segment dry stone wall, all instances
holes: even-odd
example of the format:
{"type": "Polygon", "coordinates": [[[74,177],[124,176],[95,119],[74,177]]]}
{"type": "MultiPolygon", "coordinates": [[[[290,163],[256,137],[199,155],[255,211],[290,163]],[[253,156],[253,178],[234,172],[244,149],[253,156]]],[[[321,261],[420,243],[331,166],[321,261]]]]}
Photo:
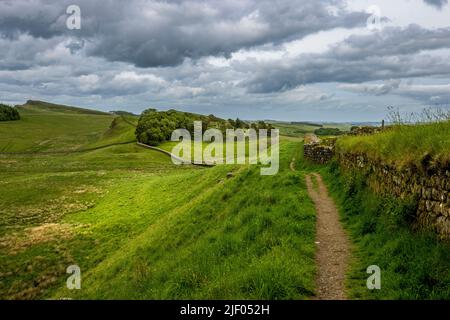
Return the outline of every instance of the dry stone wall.
{"type": "Polygon", "coordinates": [[[342,154],[338,152],[337,159],[341,166],[346,170],[357,170],[363,172],[367,175],[369,187],[379,194],[389,194],[400,198],[413,197],[418,201],[415,226],[429,228],[437,232],[441,238],[450,238],[450,167],[432,167],[426,164],[420,168],[413,166],[401,168],[386,164],[379,160],[375,160],[371,159],[364,154],[348,153],[342,154]]]}
{"type": "Polygon", "coordinates": [[[319,143],[307,143],[309,144],[304,144],[304,157],[309,160],[315,163],[323,164],[328,162],[332,159],[334,152],[334,147],[332,146],[322,145],[319,143]]]}
{"type": "Polygon", "coordinates": [[[347,134],[352,135],[370,135],[378,133],[384,130],[386,128],[382,127],[367,126],[363,126],[361,127],[352,127],[349,133],[347,134]]]}

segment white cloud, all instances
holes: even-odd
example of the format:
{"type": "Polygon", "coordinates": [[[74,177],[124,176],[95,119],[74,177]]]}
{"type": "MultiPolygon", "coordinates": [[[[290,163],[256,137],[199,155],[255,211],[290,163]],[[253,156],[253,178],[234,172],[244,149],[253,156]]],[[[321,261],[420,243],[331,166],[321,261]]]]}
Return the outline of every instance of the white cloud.
{"type": "Polygon", "coordinates": [[[156,84],[161,86],[166,84],[166,81],[160,77],[156,76],[152,74],[138,74],[134,71],[124,71],[114,76],[113,81],[114,82],[120,85],[133,85],[145,83],[149,83],[156,84]]]}
{"type": "Polygon", "coordinates": [[[83,91],[91,91],[97,88],[100,79],[97,75],[93,74],[89,74],[91,75],[82,75],[78,78],[79,82],[79,88],[83,91]]]}

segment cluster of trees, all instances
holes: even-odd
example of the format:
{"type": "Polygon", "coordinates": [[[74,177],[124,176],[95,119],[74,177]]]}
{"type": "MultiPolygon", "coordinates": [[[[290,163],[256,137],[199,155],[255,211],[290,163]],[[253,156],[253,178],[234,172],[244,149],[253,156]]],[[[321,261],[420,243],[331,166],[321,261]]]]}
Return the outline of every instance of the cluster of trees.
{"type": "Polygon", "coordinates": [[[155,146],[165,141],[169,141],[174,130],[183,128],[189,130],[193,135],[194,129],[194,121],[202,121],[202,125],[205,129],[210,120],[208,116],[202,116],[189,113],[180,112],[175,110],[163,111],[159,112],[155,109],[146,109],[141,115],[135,132],[137,140],[142,143],[155,146]]]}
{"type": "Polygon", "coordinates": [[[335,136],[343,134],[343,133],[340,129],[336,128],[322,128],[324,127],[317,129],[313,132],[317,135],[326,135],[335,136]]]}
{"type": "Polygon", "coordinates": [[[261,129],[265,129],[270,130],[275,128],[270,124],[268,123],[263,122],[265,121],[249,122],[243,121],[238,118],[236,120],[230,119],[227,120],[228,125],[229,123],[230,128],[239,129],[249,129],[251,128],[256,130],[261,129]]]}
{"type": "Polygon", "coordinates": [[[20,118],[19,112],[14,108],[10,106],[2,104],[0,104],[0,121],[6,121],[15,120],[19,120],[20,118]]]}
{"type": "Polygon", "coordinates": [[[177,129],[187,129],[193,136],[194,130],[194,121],[201,121],[203,132],[209,128],[214,128],[220,130],[224,135],[227,129],[247,129],[252,128],[256,130],[261,129],[273,130],[273,126],[262,121],[251,123],[238,119],[234,120],[230,119],[226,120],[217,117],[211,114],[207,116],[192,113],[176,111],[177,110],[159,111],[155,109],[146,109],[141,115],[135,132],[137,140],[142,143],[155,146],[165,141],[169,141],[171,137],[172,132],[177,129]]]}

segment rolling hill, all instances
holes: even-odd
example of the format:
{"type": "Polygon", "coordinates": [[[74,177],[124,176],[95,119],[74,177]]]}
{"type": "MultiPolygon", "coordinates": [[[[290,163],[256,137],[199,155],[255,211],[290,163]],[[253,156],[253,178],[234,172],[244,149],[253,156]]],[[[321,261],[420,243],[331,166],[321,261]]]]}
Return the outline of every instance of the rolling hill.
{"type": "Polygon", "coordinates": [[[29,101],[23,105],[16,107],[22,117],[19,121],[11,122],[2,122],[0,126],[0,152],[6,153],[23,152],[67,152],[81,150],[108,144],[134,140],[134,128],[132,124],[134,117],[130,116],[119,116],[94,110],[59,105],[38,101],[29,101]]]}
{"type": "Polygon", "coordinates": [[[15,106],[20,112],[25,110],[28,111],[46,112],[44,111],[53,112],[71,114],[71,113],[76,114],[102,115],[111,115],[111,113],[104,112],[96,110],[70,106],[57,104],[36,100],[29,100],[23,105],[17,105],[15,106]]]}
{"type": "Polygon", "coordinates": [[[137,298],[205,298],[304,299],[314,293],[314,208],[306,193],[301,173],[290,172],[289,163],[293,157],[300,157],[300,143],[282,139],[280,173],[275,177],[259,175],[259,166],[227,165],[205,168],[188,165],[175,166],[165,154],[138,147],[135,143],[119,144],[134,138],[136,117],[111,115],[46,104],[33,103],[18,107],[23,120],[0,124],[0,147],[3,152],[29,152],[24,154],[0,154],[0,299],[71,298],[137,298]],[[69,291],[65,288],[67,276],[66,267],[78,264],[82,273],[82,290],[69,291]],[[44,153],[52,151],[65,151],[61,153],[44,153]]]}

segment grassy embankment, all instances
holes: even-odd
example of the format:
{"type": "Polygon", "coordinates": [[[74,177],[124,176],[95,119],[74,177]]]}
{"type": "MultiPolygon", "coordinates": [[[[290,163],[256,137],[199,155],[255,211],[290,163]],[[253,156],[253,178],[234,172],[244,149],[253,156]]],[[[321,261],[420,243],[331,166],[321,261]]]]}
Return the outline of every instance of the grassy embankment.
{"type": "MultiPolygon", "coordinates": [[[[0,155],[0,249],[0,298],[56,298],[61,297],[90,298],[262,298],[308,298],[314,290],[314,209],[307,196],[301,174],[290,172],[288,168],[289,160],[299,151],[297,143],[283,139],[281,146],[281,169],[277,176],[260,176],[258,166],[219,166],[212,168],[173,165],[166,155],[130,144],[114,146],[87,152],[51,155],[0,155]],[[71,264],[79,264],[82,274],[82,290],[65,290],[66,268],[71,264]],[[233,172],[233,177],[227,178],[228,172],[233,172]]],[[[7,151],[71,150],[126,140],[134,130],[133,126],[126,127],[124,123],[109,128],[114,116],[73,113],[65,110],[21,110],[25,122],[16,121],[18,128],[9,123],[7,130],[0,126],[3,140],[0,145],[7,151]],[[25,128],[36,128],[37,134],[17,135],[25,128]],[[13,141],[6,148],[5,141],[13,141]]]]}
{"type": "Polygon", "coordinates": [[[425,154],[431,156],[435,161],[445,165],[450,163],[450,121],[437,123],[417,125],[408,125],[396,126],[382,133],[371,136],[349,136],[340,138],[338,142],[337,147],[340,152],[363,152],[373,159],[379,159],[385,162],[399,166],[414,164],[419,165],[425,154]]]}
{"type": "Polygon", "coordinates": [[[352,263],[348,283],[349,293],[352,298],[363,299],[450,299],[450,247],[448,243],[439,241],[435,235],[427,232],[413,231],[410,224],[411,217],[415,212],[415,203],[410,201],[403,201],[390,197],[382,197],[375,194],[367,187],[364,177],[354,174],[344,174],[335,167],[325,175],[332,192],[340,207],[342,220],[350,234],[355,246],[355,259],[352,263]],[[371,265],[378,265],[381,269],[381,290],[368,290],[365,281],[369,275],[365,269],[371,265]]]}
{"type": "MultiPolygon", "coordinates": [[[[439,241],[435,235],[422,231],[412,231],[410,222],[416,208],[413,200],[402,201],[391,197],[382,197],[373,193],[366,184],[365,178],[357,173],[345,173],[334,163],[327,167],[320,169],[325,176],[332,193],[340,206],[342,220],[355,244],[355,259],[352,264],[349,274],[348,288],[351,297],[361,299],[450,299],[450,243],[439,241]],[[371,265],[378,265],[381,269],[381,290],[368,290],[364,284],[368,276],[365,269],[371,265]]],[[[396,127],[389,131],[371,136],[343,137],[338,140],[338,150],[345,152],[363,152],[370,156],[398,166],[413,164],[418,165],[425,154],[431,155],[434,160],[440,163],[447,163],[450,156],[450,122],[421,125],[396,127]]]]}
{"type": "Polygon", "coordinates": [[[57,108],[51,104],[51,106],[34,104],[30,104],[17,108],[21,116],[21,121],[2,122],[0,128],[0,152],[38,152],[61,151],[71,151],[83,148],[100,139],[114,118],[114,116],[106,113],[83,113],[64,107],[57,108]]]}

